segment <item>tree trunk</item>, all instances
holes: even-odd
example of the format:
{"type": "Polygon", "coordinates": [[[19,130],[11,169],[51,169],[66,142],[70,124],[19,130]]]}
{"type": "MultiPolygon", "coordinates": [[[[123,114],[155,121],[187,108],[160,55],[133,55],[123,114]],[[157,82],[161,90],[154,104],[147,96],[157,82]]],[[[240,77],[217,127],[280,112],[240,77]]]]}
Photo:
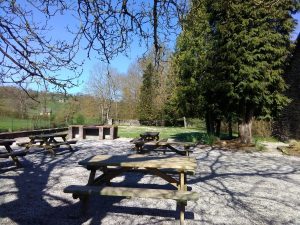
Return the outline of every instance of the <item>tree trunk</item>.
{"type": "Polygon", "coordinates": [[[252,139],[252,118],[246,121],[243,121],[240,123],[238,129],[239,127],[239,134],[240,142],[246,144],[250,144],[252,139]]]}
{"type": "Polygon", "coordinates": [[[206,115],[206,124],[207,134],[212,135],[216,134],[215,133],[214,124],[214,120],[212,118],[211,112],[207,112],[206,115]]]}
{"type": "Polygon", "coordinates": [[[220,137],[221,122],[221,120],[217,119],[215,122],[216,126],[215,124],[215,135],[216,137],[220,137]]]}
{"type": "Polygon", "coordinates": [[[230,119],[228,122],[228,133],[229,139],[232,139],[233,137],[232,120],[230,119]]]}

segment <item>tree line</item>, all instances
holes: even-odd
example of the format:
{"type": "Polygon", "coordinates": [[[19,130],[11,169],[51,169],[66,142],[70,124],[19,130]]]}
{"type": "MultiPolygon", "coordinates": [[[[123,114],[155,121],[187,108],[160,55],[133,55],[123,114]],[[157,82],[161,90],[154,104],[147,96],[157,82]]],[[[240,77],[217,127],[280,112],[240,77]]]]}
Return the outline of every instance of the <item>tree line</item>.
{"type": "Polygon", "coordinates": [[[13,82],[24,89],[26,82],[50,83],[55,86],[64,89],[75,84],[73,78],[62,78],[54,74],[61,66],[76,71],[81,65],[75,62],[75,56],[82,41],[86,44],[88,58],[94,50],[103,61],[109,62],[114,56],[127,50],[136,35],[148,45],[148,50],[153,50],[152,55],[142,61],[140,88],[133,88],[133,84],[129,79],[127,86],[118,87],[117,82],[113,82],[114,71],[107,70],[106,76],[89,89],[99,90],[92,95],[102,119],[107,118],[115,106],[115,113],[130,112],[132,116],[137,116],[142,120],[159,118],[174,119],[184,116],[205,118],[208,133],[218,136],[222,122],[228,124],[230,135],[233,122],[239,124],[239,135],[242,142],[247,143],[251,141],[251,127],[253,119],[270,119],[276,117],[280,111],[290,100],[282,94],[286,87],[283,75],[293,49],[293,44],[290,40],[290,35],[295,27],[295,21],[291,15],[299,10],[300,0],[276,0],[262,1],[222,0],[210,1],[206,0],[150,1],[80,1],[75,4],[70,4],[66,1],[26,1],[27,4],[20,5],[16,0],[1,2],[0,34],[1,65],[0,82],[5,83],[13,82]],[[60,41],[54,42],[43,35],[47,29],[47,22],[57,13],[76,13],[82,25],[74,30],[71,43],[60,41]],[[166,45],[172,34],[180,32],[174,53],[166,55],[166,45]],[[45,27],[32,20],[35,10],[45,17],[45,27]],[[127,106],[122,110],[118,109],[123,103],[127,106]],[[34,10],[28,8],[28,6],[34,6],[34,10]],[[109,90],[102,89],[109,86],[109,90]]]}

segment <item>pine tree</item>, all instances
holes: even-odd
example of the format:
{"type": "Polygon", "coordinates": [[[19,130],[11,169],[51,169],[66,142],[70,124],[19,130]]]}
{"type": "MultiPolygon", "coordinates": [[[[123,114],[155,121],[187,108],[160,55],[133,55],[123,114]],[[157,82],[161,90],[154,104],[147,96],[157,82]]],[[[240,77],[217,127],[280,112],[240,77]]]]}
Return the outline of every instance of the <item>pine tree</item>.
{"type": "Polygon", "coordinates": [[[155,88],[154,83],[155,85],[154,76],[155,71],[154,67],[151,62],[150,62],[144,71],[143,76],[143,80],[141,88],[139,103],[138,109],[139,113],[139,119],[142,121],[151,121],[155,119],[154,116],[154,110],[153,108],[154,104],[153,105],[154,94],[155,88]]]}
{"type": "Polygon", "coordinates": [[[291,10],[295,9],[296,5],[294,1],[290,0],[272,1],[259,3],[253,0],[249,1],[229,1],[221,0],[215,2],[209,6],[211,13],[210,23],[214,32],[215,45],[213,51],[215,60],[214,73],[219,83],[216,87],[217,92],[224,91],[223,102],[228,102],[231,113],[235,113],[238,117],[239,121],[239,132],[240,138],[243,143],[250,143],[252,138],[251,131],[252,121],[254,117],[261,117],[270,118],[278,113],[287,103],[288,99],[282,94],[286,87],[282,75],[286,60],[290,53],[291,47],[290,34],[293,29],[295,24],[291,15],[291,10]]]}
{"type": "Polygon", "coordinates": [[[253,118],[258,117],[270,118],[275,116],[287,103],[289,99],[282,94],[286,87],[282,74],[292,46],[289,36],[295,25],[291,13],[296,11],[299,7],[299,1],[288,0],[270,1],[263,1],[259,2],[254,0],[246,1],[239,0],[229,1],[225,0],[209,1],[191,1],[191,10],[187,17],[185,26],[177,42],[177,49],[175,55],[175,62],[177,66],[178,86],[176,90],[176,99],[178,107],[182,107],[182,111],[191,115],[195,113],[206,118],[207,131],[218,135],[218,130],[221,120],[231,121],[235,117],[239,122],[239,133],[242,143],[249,143],[252,137],[251,132],[251,126],[253,118]]]}

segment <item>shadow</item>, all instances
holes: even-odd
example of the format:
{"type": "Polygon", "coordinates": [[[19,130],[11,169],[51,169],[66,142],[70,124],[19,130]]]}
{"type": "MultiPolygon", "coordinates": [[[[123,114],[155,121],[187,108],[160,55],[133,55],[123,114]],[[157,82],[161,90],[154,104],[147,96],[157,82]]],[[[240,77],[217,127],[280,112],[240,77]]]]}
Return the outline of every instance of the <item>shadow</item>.
{"type": "MultiPolygon", "coordinates": [[[[42,150],[38,152],[32,152],[22,160],[23,167],[19,170],[4,170],[0,175],[1,184],[0,191],[0,197],[7,199],[1,204],[0,211],[1,218],[6,218],[5,221],[0,218],[0,224],[11,224],[13,223],[22,225],[37,224],[82,224],[87,222],[90,224],[102,224],[108,214],[121,214],[126,217],[127,223],[131,218],[125,215],[143,215],[153,217],[159,217],[159,221],[166,221],[170,220],[173,221],[177,214],[176,210],[167,208],[158,209],[152,203],[151,199],[144,200],[146,205],[136,206],[125,205],[141,201],[139,201],[116,197],[91,196],[88,213],[86,217],[72,218],[69,215],[80,211],[80,204],[78,200],[73,200],[72,195],[63,193],[63,189],[68,185],[61,180],[65,173],[71,173],[79,167],[77,162],[84,156],[85,157],[89,154],[95,155],[96,150],[86,147],[85,149],[81,148],[80,151],[72,152],[68,149],[57,157],[52,158],[50,154],[42,150]],[[147,208],[147,206],[153,207],[155,208],[147,208]]],[[[133,177],[132,173],[126,173],[112,183],[114,186],[133,187],[143,179],[144,174],[136,173],[133,177]]],[[[175,189],[174,187],[167,185],[148,184],[140,183],[138,187],[175,189]]],[[[83,172],[84,182],[87,182],[89,171],[83,168],[77,171],[83,172]]],[[[114,150],[114,146],[105,145],[106,153],[114,150]]],[[[186,212],[187,218],[193,218],[192,213],[186,212]]],[[[112,158],[118,158],[123,156],[113,154],[112,158]]],[[[173,200],[172,207],[176,208],[176,202],[173,200]]],[[[158,159],[162,157],[153,157],[158,159]]],[[[131,222],[134,223],[134,218],[131,222]]]]}
{"type": "MultiPolygon", "coordinates": [[[[58,217],[63,217],[65,211],[72,210],[72,206],[67,203],[70,203],[63,198],[52,196],[46,193],[47,185],[50,181],[49,178],[53,169],[62,163],[72,155],[70,154],[64,157],[52,159],[50,155],[43,151],[44,152],[31,152],[20,160],[22,167],[15,170],[1,170],[0,178],[1,182],[1,192],[0,196],[4,197],[6,201],[1,203],[0,212],[1,218],[6,218],[4,221],[0,218],[0,224],[6,224],[5,221],[9,224],[13,223],[20,224],[48,224],[49,218],[54,215],[58,217]],[[52,206],[46,199],[48,198],[54,198],[64,204],[56,206],[52,206]],[[13,183],[13,188],[10,187],[13,183]],[[30,157],[33,155],[36,157],[30,157]]],[[[82,224],[79,221],[78,224],[82,224]]]]}
{"type": "Polygon", "coordinates": [[[203,132],[199,131],[200,132],[195,132],[179,133],[175,134],[170,136],[170,138],[176,139],[176,140],[184,142],[194,142],[204,140],[207,134],[205,133],[207,132],[203,132]]]}
{"type": "MultiPolygon", "coordinates": [[[[279,197],[278,194],[273,193],[276,187],[265,183],[270,182],[286,182],[297,186],[300,185],[300,181],[295,180],[290,176],[295,175],[300,175],[300,165],[292,164],[285,164],[280,158],[269,156],[259,156],[255,154],[235,153],[218,150],[211,148],[197,157],[198,166],[196,174],[193,178],[188,179],[188,184],[192,185],[200,193],[207,193],[210,197],[210,201],[218,201],[222,202],[223,210],[228,209],[234,210],[234,216],[244,218],[244,223],[247,224],[247,220],[254,224],[258,223],[263,224],[285,224],[285,221],[269,215],[265,204],[269,207],[279,209],[285,206],[290,211],[296,210],[293,204],[293,200],[298,206],[297,200],[279,197]],[[227,159],[233,156],[238,160],[234,162],[227,159]],[[264,191],[262,195],[260,191],[264,191]],[[260,209],[265,208],[265,210],[260,209]]],[[[207,223],[214,224],[214,219],[204,212],[201,219],[207,223]]],[[[198,204],[208,204],[212,207],[221,207],[218,205],[214,206],[211,202],[207,203],[202,202],[198,204]]],[[[289,222],[298,220],[295,218],[288,218],[289,222]]],[[[277,215],[283,212],[277,211],[277,215]]]]}

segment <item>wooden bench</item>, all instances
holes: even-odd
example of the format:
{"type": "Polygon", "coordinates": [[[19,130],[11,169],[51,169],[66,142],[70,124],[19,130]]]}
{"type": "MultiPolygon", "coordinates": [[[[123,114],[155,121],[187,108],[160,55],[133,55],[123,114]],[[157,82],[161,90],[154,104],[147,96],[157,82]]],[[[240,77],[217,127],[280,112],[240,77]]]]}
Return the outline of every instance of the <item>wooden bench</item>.
{"type": "MultiPolygon", "coordinates": [[[[149,170],[140,168],[136,168],[136,169],[127,170],[126,172],[135,172],[149,174],[149,170]]],[[[173,174],[178,175],[178,171],[174,169],[159,169],[160,171],[165,173],[168,174],[173,174]]],[[[108,169],[106,170],[111,171],[117,171],[121,168],[117,166],[110,166],[106,168],[108,169]]],[[[186,171],[186,174],[189,175],[195,175],[194,171],[186,171]]],[[[91,169],[90,167],[89,169],[91,169]]]]}
{"type": "Polygon", "coordinates": [[[149,189],[139,188],[117,187],[109,187],[86,185],[72,185],[65,188],[64,191],[66,193],[72,193],[74,198],[78,198],[82,201],[83,205],[82,212],[85,213],[87,205],[88,197],[90,195],[116,196],[122,197],[141,198],[167,199],[171,199],[177,201],[177,205],[179,209],[180,213],[180,224],[183,225],[184,223],[184,217],[185,207],[188,201],[196,201],[200,198],[199,193],[195,192],[187,191],[169,190],[161,189],[149,189]]]}
{"type": "Polygon", "coordinates": [[[0,158],[7,158],[11,156],[13,157],[18,156],[24,156],[28,153],[27,152],[26,150],[22,150],[20,151],[16,151],[8,153],[0,153],[0,158]]]}
{"type": "Polygon", "coordinates": [[[138,152],[136,153],[141,153],[143,149],[143,147],[145,143],[145,141],[141,138],[135,138],[129,141],[134,144],[135,144],[135,145],[134,149],[138,152]]]}

